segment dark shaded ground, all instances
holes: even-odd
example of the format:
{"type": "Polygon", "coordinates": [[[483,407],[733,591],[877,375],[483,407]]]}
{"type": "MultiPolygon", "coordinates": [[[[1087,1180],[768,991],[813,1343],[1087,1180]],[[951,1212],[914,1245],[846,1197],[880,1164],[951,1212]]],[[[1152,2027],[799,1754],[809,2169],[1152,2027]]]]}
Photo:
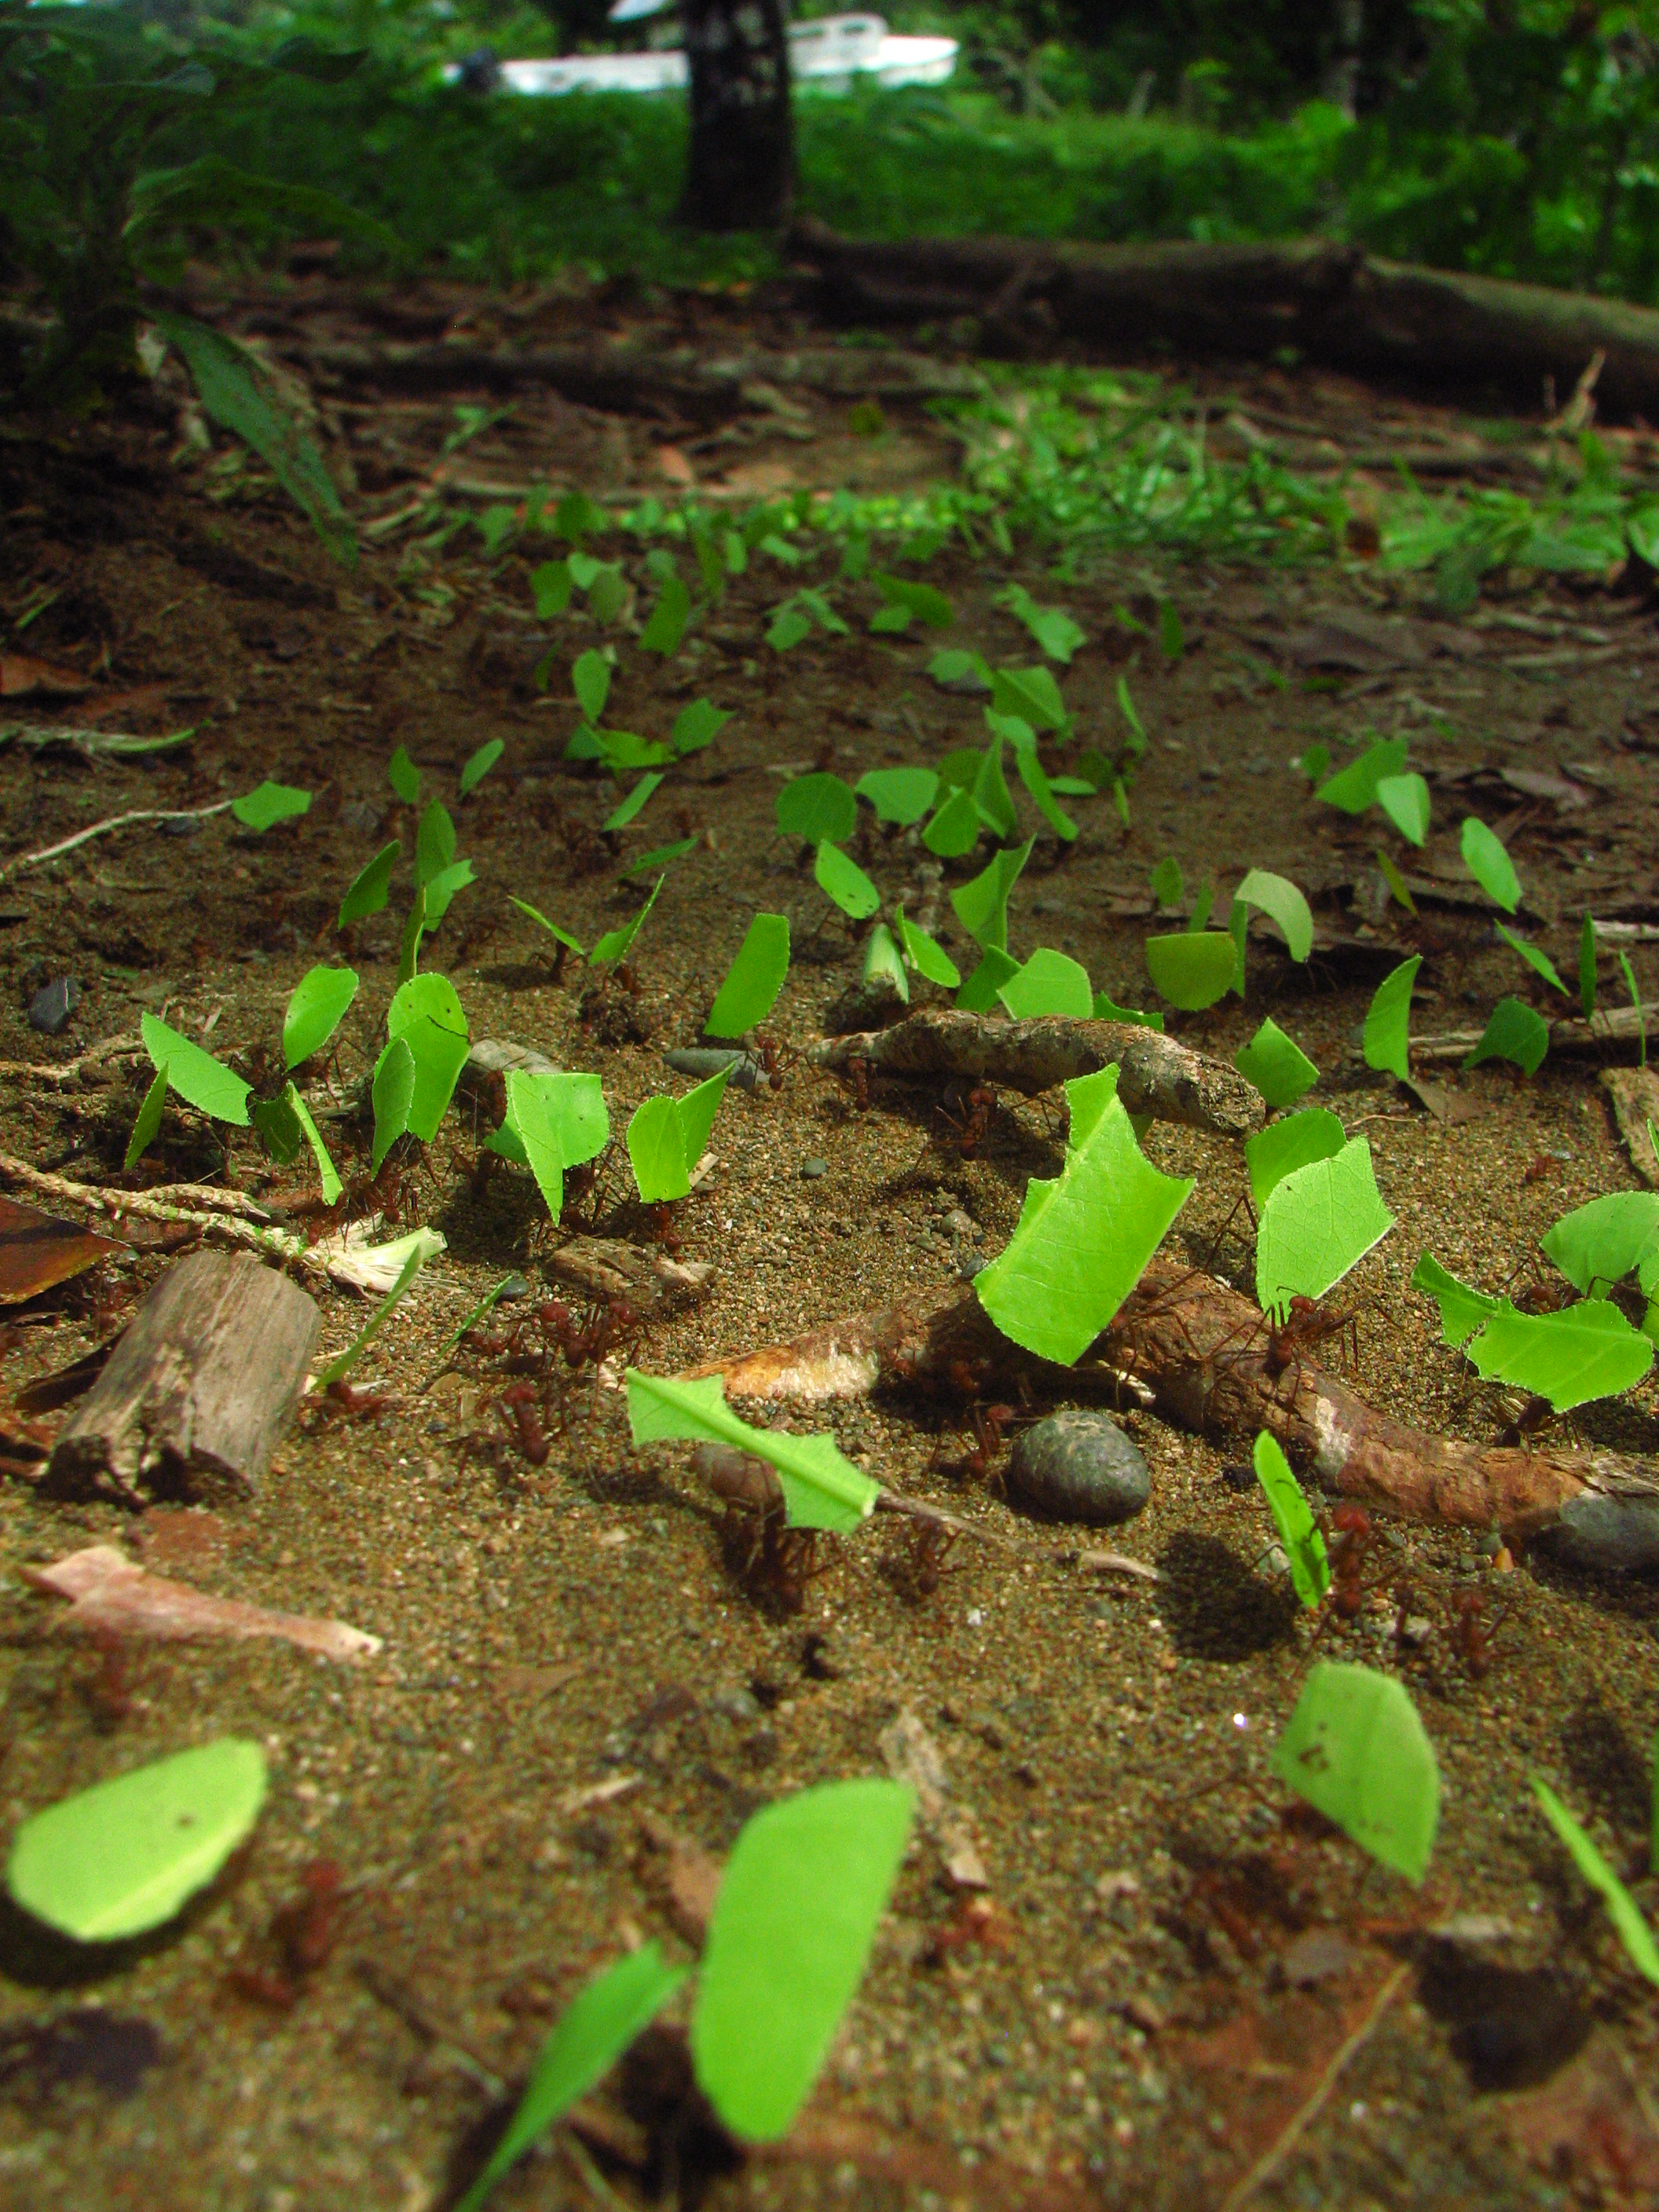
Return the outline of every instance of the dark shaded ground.
{"type": "MultiPolygon", "coordinates": [[[[1401,1662],[1443,1764],[1441,1840],[1419,1898],[1295,1814],[1264,1756],[1294,1699],[1308,1643],[1255,1564],[1268,1540],[1258,1496],[1222,1480],[1223,1454],[1132,1416],[1155,1493],[1122,1547],[1162,1567],[1158,1586],[1080,1572],[1071,1533],[1038,1527],[947,1468],[957,1410],[904,1403],[834,1408],[842,1447],[898,1486],[983,1519],[1012,1550],[959,1545],[928,1594],[884,1527],[849,1540],[800,1615],[742,1586],[684,1455],[631,1452],[618,1395],[582,1382],[544,1469],[487,1449],[495,1370],[480,1355],[413,1401],[410,1395],[468,1305],[550,1233],[538,1206],[507,1182],[472,1195],[473,1131],[458,1115],[410,1193],[447,1237],[370,1371],[404,1395],[371,1425],[304,1419],[258,1498],[142,1518],[35,1497],[21,1480],[0,1501],[1,1826],[68,1790],[220,1732],[268,1748],[272,1796],[245,1860],[174,1925],[116,1960],[68,1960],[16,1923],[0,1928],[0,2202],[75,2207],[439,2208],[489,2136],[494,2082],[512,2082],[581,1979],[641,1933],[679,1949],[665,1832],[718,1856],[767,1798],[811,1781],[883,1770],[882,1735],[902,1713],[933,1736],[981,1838],[995,1907],[989,1941],[939,1945],[961,1927],[936,1844],[921,1837],[873,1965],[799,2135],[800,2156],[708,2179],[709,2205],[1217,2205],[1310,2094],[1401,1960],[1413,1967],[1260,2202],[1286,2206],[1553,2205],[1650,2201],[1659,2135],[1649,1996],[1532,1809],[1525,1777],[1542,1771],[1633,1878],[1645,1867],[1652,1589],[1569,1574],[1540,1557],[1501,1579],[1508,1611],[1492,1673],[1471,1680],[1446,1629],[1460,1592],[1499,1577],[1463,1531],[1400,1530],[1389,1579],[1409,1580],[1432,1633],[1401,1662]],[[265,1604],[338,1614],[386,1639],[377,1658],[335,1668],[282,1648],[146,1648],[117,1717],[93,1656],[14,1571],[98,1539],[265,1604]],[[301,1867],[337,1860],[348,1885],[341,1942],[290,2012],[239,1995],[227,1972],[296,1889],[301,1867]],[[1478,1944],[1432,1943],[1421,1932],[1452,1912],[1496,1917],[1478,1944]]],[[[580,613],[538,626],[525,571],[554,549],[479,559],[476,532],[413,549],[395,526],[344,576],[235,459],[173,469],[173,408],[0,445],[0,586],[13,621],[53,599],[8,646],[86,679],[73,702],[6,701],[20,719],[197,733],[151,766],[0,751],[8,856],[132,806],[193,806],[273,776],[317,793],[312,812],[255,842],[222,817],[179,837],[145,827],[0,883],[0,1054],[64,1059],[149,1010],[226,1054],[273,1043],[287,993],[331,947],[343,886],[410,819],[386,784],[395,744],[422,765],[479,878],[427,951],[457,981],[475,1035],[514,1038],[603,1074],[615,1129],[687,1041],[757,907],[790,915],[798,957],[772,1027],[803,1043],[857,970],[855,948],[771,830],[781,783],[812,763],[860,772],[932,758],[979,732],[978,701],[940,692],[923,672],[939,639],[871,637],[869,586],[838,586],[848,638],[815,637],[785,656],[763,645],[764,615],[805,579],[763,561],[664,666],[612,632],[620,659],[606,721],[652,737],[704,693],[734,712],[627,834],[628,852],[696,832],[638,944],[638,1042],[583,1032],[578,970],[550,981],[543,939],[507,903],[510,890],[589,940],[637,906],[592,831],[619,795],[559,757],[574,720],[563,672],[601,633],[580,613]],[[29,991],[71,971],[86,995],[48,1044],[27,1030],[29,991]],[[453,771],[492,735],[502,763],[469,801],[453,771]]],[[[1041,843],[1015,896],[1012,940],[1086,961],[1097,987],[1139,1004],[1149,867],[1173,850],[1190,884],[1255,865],[1294,878],[1314,899],[1320,942],[1304,971],[1262,939],[1249,996],[1175,1027],[1230,1054],[1270,1010],[1325,1071],[1316,1100],[1364,1126],[1399,1220],[1359,1275],[1361,1386],[1426,1426],[1490,1435],[1504,1418],[1405,1285],[1424,1247],[1493,1288],[1534,1270],[1536,1237],[1569,1206],[1633,1182],[1589,1062],[1552,1060],[1532,1082],[1450,1074],[1462,1119],[1443,1126],[1359,1064],[1356,1028],[1376,980],[1409,949],[1424,952],[1414,1027],[1479,1029],[1495,999],[1553,996],[1495,939],[1457,855],[1456,823],[1477,811],[1501,831],[1522,877],[1522,925],[1569,975],[1581,916],[1656,924],[1651,604],[1635,589],[1583,593],[1510,578],[1460,622],[1426,611],[1419,586],[1334,568],[1299,574],[1162,569],[1144,561],[1060,589],[1027,556],[934,562],[957,623],[947,641],[1029,659],[995,593],[1011,579],[1067,606],[1090,634],[1064,679],[1086,741],[1115,728],[1126,672],[1151,736],[1127,837],[1102,803],[1064,862],[1041,843]],[[1310,802],[1290,764],[1312,742],[1406,732],[1436,826],[1414,875],[1420,918],[1377,896],[1376,832],[1310,802]],[[1173,667],[1112,616],[1178,608],[1188,648],[1173,667]]],[[[720,1165],[680,1224],[686,1256],[715,1263],[712,1291],[653,1328],[641,1363],[671,1370],[942,1279],[1012,1227],[1028,1174],[1054,1171],[1050,1115],[1010,1102],[964,1158],[938,1102],[880,1091],[865,1115],[836,1084],[795,1066],[775,1097],[732,1096],[714,1127],[720,1165]]],[[[890,403],[883,438],[849,422],[852,401],[791,394],[714,426],[607,415],[521,391],[511,419],[478,434],[453,465],[474,503],[533,480],[669,496],[687,466],[715,493],[752,499],[796,483],[903,487],[951,465],[951,443],[918,410],[890,403]]],[[[148,1069],[69,1091],[10,1079],[4,1146],[86,1180],[112,1180],[148,1069]]],[[[356,465],[363,514],[395,515],[438,461],[458,396],[323,398],[356,465]]],[[[1422,405],[1278,372],[1230,387],[1245,405],[1376,447],[1391,439],[1455,441],[1461,426],[1422,405]]],[[[10,1388],[83,1349],[161,1263],[12,1316],[10,1388]]],[[[495,2200],[502,2206],[635,2203],[645,2185],[624,2157],[528,2160],[495,2200]]],[[[359,930],[342,1064],[354,1079],[371,1060],[398,948],[394,908],[359,930]]],[[[1201,1179],[1180,1231],[1219,1224],[1243,1188],[1242,1164],[1218,1142],[1155,1129],[1148,1151],[1201,1179]]],[[[1650,1449],[1654,1393],[1589,1410],[1585,1435],[1650,1449]]],[[[213,1173],[216,1145],[177,1116],[151,1157],[156,1176],[213,1173]]],[[[1328,1647],[1394,1664],[1389,1591],[1328,1647]]],[[[902,840],[864,855],[885,894],[909,879],[902,840]]],[[[732,343],[733,309],[679,312],[700,343],[732,343]]],[[[326,1299],[325,1345],[343,1345],[362,1309],[326,1299]]],[[[266,1163],[233,1146],[228,1179],[267,1188],[266,1163]]]]}

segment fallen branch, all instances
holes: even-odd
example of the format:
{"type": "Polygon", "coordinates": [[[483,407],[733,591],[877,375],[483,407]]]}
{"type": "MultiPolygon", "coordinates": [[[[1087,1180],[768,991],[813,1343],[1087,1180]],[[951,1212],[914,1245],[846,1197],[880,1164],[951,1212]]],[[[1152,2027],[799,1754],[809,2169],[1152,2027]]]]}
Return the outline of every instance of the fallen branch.
{"type": "Polygon", "coordinates": [[[948,1009],[919,1011],[890,1029],[823,1039],[809,1048],[808,1058],[817,1066],[843,1072],[854,1059],[888,1074],[978,1079],[1035,1096],[1116,1062],[1120,1069],[1118,1094],[1127,1109],[1228,1136],[1245,1136],[1262,1124],[1266,1111],[1259,1092],[1229,1064],[1203,1056],[1158,1031],[1135,1024],[1048,1017],[1013,1022],[948,1009]]]}
{"type": "MultiPolygon", "coordinates": [[[[173,1204],[151,1194],[116,1191],[72,1182],[0,1152],[0,1181],[31,1190],[36,1194],[103,1215],[118,1224],[124,1217],[187,1224],[201,1234],[250,1249],[285,1265],[297,1265],[302,1271],[319,1275],[326,1273],[325,1264],[300,1236],[273,1226],[263,1226],[228,1212],[173,1204]]],[[[216,1201],[250,1204],[235,1194],[212,1191],[216,1201]]],[[[191,1190],[210,1190],[212,1187],[185,1186],[191,1190]]]]}
{"type": "Polygon", "coordinates": [[[1264,1316],[1251,1301],[1204,1273],[1155,1258],[1109,1329],[1073,1369],[1040,1360],[1000,1335],[969,1287],[941,1287],[901,1304],[848,1317],[795,1340],[693,1370],[723,1374],[732,1397],[829,1399],[866,1395],[880,1382],[959,1391],[963,1372],[982,1390],[1067,1400],[1116,1400],[1124,1374],[1150,1387],[1158,1413],[1188,1431],[1243,1441],[1267,1428],[1328,1491],[1413,1520],[1500,1530],[1516,1546],[1556,1530],[1567,1555],[1580,1565],[1630,1569],[1659,1565],[1659,1480],[1642,1461],[1610,1452],[1540,1443],[1510,1449],[1428,1434],[1370,1407],[1336,1376],[1305,1361],[1273,1370],[1264,1316]]]}
{"type": "Polygon", "coordinates": [[[0,1061],[0,1078],[60,1086],[76,1079],[83,1071],[118,1054],[143,1055],[144,1048],[140,1036],[119,1036],[102,1041],[65,1063],[41,1064],[17,1061],[0,1061]]]}
{"type": "MultiPolygon", "coordinates": [[[[1562,1017],[1550,1024],[1550,1049],[1554,1052],[1585,1051],[1609,1042],[1632,1041],[1649,1034],[1659,1036],[1659,1001],[1644,1005],[1598,1009],[1588,1022],[1578,1017],[1562,1017]]],[[[1412,1037],[1411,1048],[1414,1058],[1433,1061],[1462,1060],[1479,1045],[1483,1032],[1471,1030],[1412,1037]]]]}
{"type": "Polygon", "coordinates": [[[228,799],[201,808],[191,810],[140,809],[104,819],[50,846],[17,858],[0,866],[0,880],[62,856],[100,836],[136,823],[153,821],[198,820],[228,810],[234,802],[228,799]]]}

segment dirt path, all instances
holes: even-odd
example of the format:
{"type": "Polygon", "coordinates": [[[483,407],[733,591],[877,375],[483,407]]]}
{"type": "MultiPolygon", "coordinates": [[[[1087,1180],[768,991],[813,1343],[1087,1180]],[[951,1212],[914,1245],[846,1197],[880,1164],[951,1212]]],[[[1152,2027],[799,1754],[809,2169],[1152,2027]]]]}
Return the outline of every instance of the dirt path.
{"type": "MultiPolygon", "coordinates": [[[[477,1351],[422,1397],[433,1351],[503,1271],[534,1277],[550,1240],[544,1213],[509,1177],[475,1189],[473,1129],[453,1116],[409,1195],[449,1249],[388,1329],[368,1371],[399,1403],[373,1420],[315,1419],[291,1431],[258,1498],[139,1516],[39,1498],[21,1478],[0,1501],[0,1822],[187,1741],[227,1732],[267,1747],[272,1798],[233,1875],[158,1937],[78,1978],[18,1920],[0,1929],[0,2203],[416,2212],[447,2201],[550,2022],[584,1977],[641,1933],[685,1953],[673,1840],[716,1857],[769,1797],[819,1779],[884,1770],[884,1739],[912,1715],[942,1758],[979,1838],[993,1911],[975,1931],[924,1835],[799,2140],[799,2156],[705,2172],[682,2136],[684,2201],[721,2207],[1003,2203],[1218,2207],[1311,2100],[1263,2206],[1649,2202],[1659,2168],[1650,1995],[1532,1809],[1526,1777],[1542,1771],[1632,1876],[1644,1870],[1656,1599],[1544,1558],[1500,1578],[1506,1617],[1492,1669],[1472,1680],[1447,1633],[1461,1592],[1499,1578],[1458,1532],[1403,1528],[1389,1556],[1427,1639],[1397,1653],[1388,1588],[1338,1649],[1399,1665],[1432,1735],[1446,1787],[1440,1844],[1421,1896],[1295,1814],[1265,1755],[1293,1702],[1308,1638],[1255,1563],[1269,1540],[1260,1496],[1227,1479],[1224,1454],[1128,1416],[1154,1473],[1152,1504],[1115,1540],[1162,1573],[1158,1583],[1089,1576],[1082,1533],[1036,1523],[951,1470],[966,1410],[901,1399],[836,1407],[817,1424],[876,1475],[983,1522],[1007,1547],[958,1545],[934,1589],[882,1523],[848,1540],[797,1613],[746,1588],[684,1452],[632,1450],[617,1394],[574,1386],[545,1468],[535,1468],[488,1407],[502,1378],[477,1351]],[[109,1669],[52,1630],[22,1564],[120,1542],[162,1571],[266,1605],[336,1615],[386,1639],[349,1668],[270,1645],[131,1648],[113,1694],[109,1669]],[[340,1941],[289,2010],[262,2008],[231,1984],[312,1861],[337,1862],[346,1881],[340,1941]],[[62,2023],[100,2007],[104,2079],[62,2023]]],[[[348,378],[318,388],[371,522],[351,575],[224,452],[171,466],[170,402],[151,418],[3,446],[5,645],[81,687],[58,698],[5,660],[8,717],[191,741],[156,757],[93,765],[59,749],[0,750],[1,866],[109,814],[210,805],[265,776],[312,790],[310,813],[254,840],[224,815],[171,832],[146,824],[0,881],[0,1059],[54,1060],[159,1013],[223,1054],[273,1047],[289,992],[337,944],[343,888],[389,836],[414,830],[385,764],[401,744],[453,811],[478,880],[459,897],[423,961],[457,982],[475,1036],[603,1073],[614,1129],[693,1036],[757,908],[787,912],[797,956],[772,1034],[803,1044],[859,973],[853,938],[774,833],[788,775],[930,762],[981,737],[980,706],[926,673],[939,641],[1030,659],[1029,639],[996,600],[1010,581],[1066,606],[1088,635],[1064,687],[1085,741],[1120,731],[1126,677],[1150,738],[1127,835],[1104,801],[1080,802],[1083,833],[1063,860],[1044,841],[1014,896],[1012,940],[1084,961],[1098,989],[1149,1000],[1150,868],[1168,853],[1193,886],[1255,865],[1291,876],[1314,904],[1313,961],[1300,969],[1253,940],[1249,1001],[1170,1022],[1188,1042],[1230,1055],[1271,1011],[1324,1073],[1313,1100],[1364,1127],[1398,1227],[1361,1267],[1360,1388],[1431,1428],[1490,1436],[1504,1414],[1441,1348],[1431,1309],[1406,1287],[1425,1246],[1460,1274],[1493,1288],[1539,1267],[1536,1240],[1568,1208],[1633,1183],[1592,1064],[1553,1059],[1525,1084],[1491,1065],[1450,1085],[1450,1120],[1432,1120],[1362,1067],[1356,1030],[1375,981],[1421,951],[1413,1030],[1476,1030],[1504,993],[1554,996],[1496,939],[1457,854],[1456,823],[1475,811],[1499,830],[1525,887],[1520,926],[1572,975],[1580,918],[1658,923],[1652,702],[1659,649],[1650,601],[1522,579],[1458,620],[1435,615],[1421,586],[1334,567],[1292,573],[1121,563],[1059,586],[1030,554],[935,558],[949,635],[870,635],[869,586],[757,557],[662,665],[578,611],[538,623],[526,577],[551,541],[488,562],[475,529],[445,538],[399,515],[441,465],[459,399],[505,404],[484,389],[392,396],[348,378]],[[620,641],[606,724],[658,738],[701,695],[733,718],[623,836],[623,863],[672,836],[698,848],[671,869],[611,1021],[584,1027],[579,969],[550,977],[545,939],[507,902],[516,894],[587,942],[638,908],[597,827],[621,794],[560,756],[576,719],[564,671],[589,646],[620,641]],[[1315,805],[1292,760],[1364,732],[1408,735],[1435,817],[1412,916],[1379,895],[1374,827],[1315,805]],[[783,653],[762,642],[775,605],[805,580],[829,589],[852,627],[783,653]],[[35,1035],[33,992],[73,974],[82,1000],[63,1034],[35,1035]],[[507,750],[474,797],[455,801],[454,773],[481,744],[507,750]],[[1183,650],[1157,641],[1158,607],[1178,612],[1183,650]]],[[[653,1325],[639,1352],[667,1371],[971,1268],[1011,1230],[1027,1177],[1057,1162],[1051,1115],[1006,1098],[970,1157],[941,1101],[878,1091],[862,1113],[848,1090],[802,1065],[775,1095],[729,1095],[713,1137],[719,1165],[682,1212],[683,1255],[716,1269],[712,1291],[653,1325]]],[[[520,392],[449,459],[450,493],[510,505],[530,482],[677,497],[694,478],[735,507],[802,483],[903,492],[952,466],[955,447],[920,404],[775,387],[714,422],[520,392]]],[[[149,1068],[100,1087],[14,1084],[3,1149],[84,1180],[112,1180],[149,1068]]],[[[1234,386],[1244,407],[1376,450],[1465,434],[1450,413],[1286,372],[1234,386]]],[[[496,2194],[501,2207],[639,2201],[650,2095],[612,2083],[610,2148],[530,2160],[496,2194]]],[[[161,1257],[9,1312],[7,1391],[107,1334],[161,1257]]],[[[781,331],[688,306],[542,300],[532,335],[594,326],[674,336],[700,357],[781,331]]],[[[1148,1154],[1200,1187],[1179,1229],[1200,1239],[1231,1213],[1242,1164],[1218,1140],[1157,1127],[1148,1154]]],[[[369,1065],[398,954],[392,911],[362,926],[341,1058],[369,1065]]],[[[404,337],[493,343],[500,303],[424,295],[404,309],[404,337]]],[[[145,1166],[155,1180],[214,1173],[215,1140],[172,1115],[145,1166]]],[[[1650,1450],[1652,1387],[1589,1409],[1584,1435],[1650,1450]]],[[[383,343],[331,289],[304,296],[339,343],[383,343]]],[[[649,1236],[614,1165],[598,1209],[619,1234],[649,1236]]],[[[229,1175],[249,1190],[297,1197],[245,1139],[229,1175]]],[[[911,879],[902,838],[863,858],[884,895],[911,879]]],[[[325,1347],[349,1340],[362,1309],[325,1298],[325,1347]]],[[[1659,982],[1650,946],[1629,944],[1638,979],[1659,982]]]]}

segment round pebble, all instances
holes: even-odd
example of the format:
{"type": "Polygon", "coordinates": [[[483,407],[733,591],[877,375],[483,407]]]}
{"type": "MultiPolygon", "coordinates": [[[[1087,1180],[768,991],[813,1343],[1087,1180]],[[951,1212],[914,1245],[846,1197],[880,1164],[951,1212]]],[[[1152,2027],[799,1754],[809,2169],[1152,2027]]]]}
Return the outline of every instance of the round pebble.
{"type": "Polygon", "coordinates": [[[1140,1451],[1107,1414],[1069,1408],[1041,1421],[1019,1435],[1014,1444],[1008,1472],[1010,1492],[1044,1518],[1096,1523],[1120,1522],[1137,1516],[1149,1503],[1151,1473],[1140,1451]]]}
{"type": "Polygon", "coordinates": [[[811,1158],[804,1161],[800,1169],[800,1175],[805,1179],[811,1180],[823,1177],[827,1172],[827,1163],[820,1158],[811,1158]]]}
{"type": "Polygon", "coordinates": [[[38,1032],[54,1036],[64,1029],[82,995],[78,982],[71,977],[60,977],[50,981],[35,993],[29,1004],[27,1017],[30,1026],[38,1032]]]}

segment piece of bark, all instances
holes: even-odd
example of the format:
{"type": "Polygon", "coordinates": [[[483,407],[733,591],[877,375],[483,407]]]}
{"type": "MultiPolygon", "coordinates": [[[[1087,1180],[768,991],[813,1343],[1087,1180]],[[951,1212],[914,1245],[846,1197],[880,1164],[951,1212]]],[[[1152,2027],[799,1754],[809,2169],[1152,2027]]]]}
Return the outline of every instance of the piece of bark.
{"type": "Polygon", "coordinates": [[[619,1299],[648,1306],[673,1292],[701,1296],[716,1273],[712,1263],[675,1261],[666,1255],[617,1240],[576,1237],[555,1250],[545,1261],[548,1273],[562,1289],[602,1303],[619,1299]]]}
{"type": "Polygon", "coordinates": [[[47,1471],[47,1485],[62,1489],[110,1488],[127,1501],[139,1498],[141,1483],[193,1494],[204,1486],[254,1489],[295,1406],[320,1328],[320,1314],[313,1299],[279,1272],[247,1257],[200,1252],[178,1263],[159,1279],[137,1309],[97,1382],[58,1439],[47,1471]]]}
{"type": "Polygon", "coordinates": [[[1641,1460],[1607,1451],[1542,1443],[1510,1449],[1428,1434],[1370,1407],[1339,1378],[1305,1360],[1272,1370],[1265,1319],[1254,1303],[1204,1273],[1156,1257],[1108,1330],[1073,1369],[1040,1360],[995,1329],[969,1286],[941,1287],[897,1305],[848,1317],[791,1341],[704,1365],[697,1373],[721,1372],[730,1396],[844,1398],[866,1395],[880,1381],[959,1393],[964,1373],[981,1392],[1068,1401],[1117,1399],[1127,1376],[1150,1386],[1159,1415],[1194,1432],[1244,1441],[1265,1428],[1329,1492],[1416,1520],[1500,1530],[1513,1547],[1553,1530],[1565,1556],[1583,1565],[1624,1569],[1659,1566],[1659,1480],[1641,1460]]]}
{"type": "Polygon", "coordinates": [[[1659,1187],[1659,1163],[1649,1130],[1650,1121],[1659,1127],[1659,1072],[1644,1066],[1631,1068],[1605,1068],[1599,1079],[1610,1096],[1620,1134],[1626,1147],[1634,1173],[1649,1187],[1659,1187]]]}
{"type": "Polygon", "coordinates": [[[131,1562],[115,1547],[98,1545],[84,1548],[44,1568],[24,1567],[23,1577],[35,1588],[73,1601],[58,1626],[171,1641],[219,1636],[236,1638],[273,1638],[339,1661],[363,1657],[380,1650],[383,1639],[335,1620],[269,1609],[242,1601],[216,1597],[189,1584],[153,1574],[131,1562]]]}
{"type": "Polygon", "coordinates": [[[1163,1033],[1135,1024],[1050,1017],[1010,1022],[950,1008],[919,1011],[890,1029],[824,1039],[808,1049],[813,1064],[842,1072],[855,1058],[887,1074],[976,1079],[1036,1095],[1116,1062],[1120,1069],[1118,1096],[1127,1110],[1230,1136],[1248,1136],[1266,1120],[1261,1095],[1233,1066],[1191,1050],[1163,1033]]]}

